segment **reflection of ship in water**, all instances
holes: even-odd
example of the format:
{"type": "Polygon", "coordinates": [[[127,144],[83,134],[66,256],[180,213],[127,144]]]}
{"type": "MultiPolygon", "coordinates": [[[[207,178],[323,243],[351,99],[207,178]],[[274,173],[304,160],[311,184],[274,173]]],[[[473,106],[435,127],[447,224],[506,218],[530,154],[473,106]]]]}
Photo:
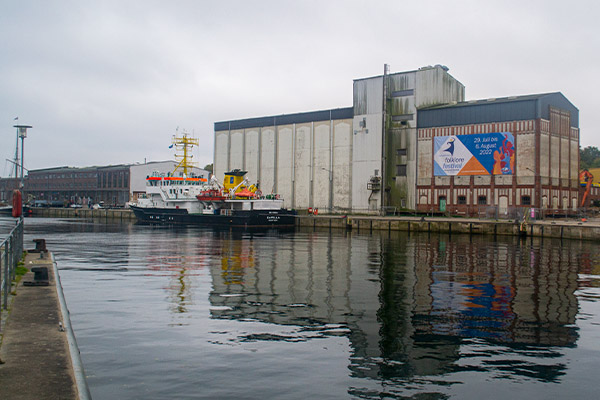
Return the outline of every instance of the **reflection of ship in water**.
{"type": "Polygon", "coordinates": [[[327,335],[332,326],[345,328],[332,330],[349,338],[352,349],[349,367],[354,375],[383,379],[398,377],[434,375],[470,368],[465,360],[486,357],[494,361],[473,366],[473,371],[495,368],[508,376],[520,375],[535,379],[552,381],[562,374],[566,367],[560,363],[560,348],[573,346],[578,338],[574,325],[578,307],[574,292],[577,288],[577,249],[565,245],[554,247],[511,242],[486,243],[485,238],[453,237],[451,241],[446,237],[400,236],[391,239],[374,236],[349,235],[345,237],[304,234],[274,242],[269,250],[252,248],[259,242],[243,241],[228,244],[232,249],[222,249],[222,265],[211,264],[213,290],[210,294],[211,316],[217,318],[258,321],[283,325],[293,325],[327,335]],[[502,353],[495,358],[480,352],[481,345],[502,347],[502,353]],[[528,358],[523,355],[532,350],[540,354],[540,358],[528,358]]]}
{"type": "Polygon", "coordinates": [[[246,270],[253,268],[255,265],[252,245],[252,241],[246,240],[223,240],[221,250],[221,276],[223,284],[229,287],[244,284],[244,279],[247,275],[246,270]]]}
{"type": "Polygon", "coordinates": [[[177,256],[171,256],[164,254],[149,254],[146,260],[150,263],[148,267],[155,274],[163,274],[170,278],[169,285],[165,288],[169,296],[169,307],[171,312],[175,314],[184,314],[188,312],[188,308],[193,302],[191,286],[190,280],[194,273],[194,268],[188,266],[189,262],[189,257],[177,256]]]}
{"type": "Polygon", "coordinates": [[[164,241],[165,229],[155,228],[143,232],[143,241],[158,244],[154,246],[144,247],[133,246],[131,250],[133,258],[143,263],[143,267],[148,269],[153,276],[165,276],[169,278],[168,285],[164,288],[168,294],[170,311],[176,316],[184,317],[196,303],[194,296],[199,283],[195,281],[196,276],[204,275],[209,263],[214,259],[220,259],[220,255],[214,248],[213,243],[221,233],[210,231],[204,231],[200,233],[196,230],[181,228],[183,229],[172,228],[167,231],[168,239],[164,241]],[[134,253],[139,249],[143,249],[144,253],[140,254],[134,253]]]}

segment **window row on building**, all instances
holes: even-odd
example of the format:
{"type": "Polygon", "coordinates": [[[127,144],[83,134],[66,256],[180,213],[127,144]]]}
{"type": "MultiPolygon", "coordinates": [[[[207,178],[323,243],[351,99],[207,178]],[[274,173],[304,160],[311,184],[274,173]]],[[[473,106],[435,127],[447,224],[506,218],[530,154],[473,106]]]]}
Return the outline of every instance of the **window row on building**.
{"type": "MultiPolygon", "coordinates": [[[[151,162],[143,164],[119,165],[80,168],[74,167],[62,167],[30,170],[24,180],[24,198],[29,204],[41,206],[62,206],[71,204],[90,205],[98,203],[115,206],[124,206],[127,202],[136,200],[140,193],[145,193],[146,177],[156,172],[166,174],[172,174],[177,164],[174,160],[163,162],[151,162]]],[[[13,190],[20,187],[20,182],[13,178],[0,178],[0,202],[7,203],[11,202],[13,190]]],[[[203,178],[209,177],[207,171],[194,167],[194,173],[203,178]]]]}

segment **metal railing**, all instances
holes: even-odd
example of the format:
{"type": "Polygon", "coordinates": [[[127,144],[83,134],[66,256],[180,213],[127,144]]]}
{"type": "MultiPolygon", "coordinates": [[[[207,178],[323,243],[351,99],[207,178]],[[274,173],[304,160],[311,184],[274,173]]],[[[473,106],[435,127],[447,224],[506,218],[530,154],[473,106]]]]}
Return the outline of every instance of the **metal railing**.
{"type": "Polygon", "coordinates": [[[8,310],[8,297],[11,291],[13,281],[16,275],[16,268],[23,255],[23,239],[24,223],[22,217],[17,222],[15,227],[11,230],[7,237],[0,242],[0,313],[4,310],[8,310]]]}
{"type": "Polygon", "coordinates": [[[571,218],[581,218],[585,217],[589,214],[582,210],[556,209],[529,207],[511,207],[501,208],[498,206],[478,206],[477,213],[479,219],[516,220],[514,219],[522,220],[527,219],[531,221],[554,219],[558,219],[563,220],[571,218]]]}
{"type": "Polygon", "coordinates": [[[508,207],[490,206],[478,205],[476,209],[477,218],[482,219],[507,220],[522,220],[529,211],[529,208],[521,207],[508,207]]]}

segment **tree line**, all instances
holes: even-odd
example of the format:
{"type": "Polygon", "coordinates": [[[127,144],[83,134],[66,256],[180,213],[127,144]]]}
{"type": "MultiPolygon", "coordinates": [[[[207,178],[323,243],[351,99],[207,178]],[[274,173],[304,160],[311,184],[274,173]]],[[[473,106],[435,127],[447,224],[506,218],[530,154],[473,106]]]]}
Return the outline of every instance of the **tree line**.
{"type": "Polygon", "coordinates": [[[597,147],[589,146],[582,149],[580,147],[580,169],[600,168],[600,151],[597,147]]]}

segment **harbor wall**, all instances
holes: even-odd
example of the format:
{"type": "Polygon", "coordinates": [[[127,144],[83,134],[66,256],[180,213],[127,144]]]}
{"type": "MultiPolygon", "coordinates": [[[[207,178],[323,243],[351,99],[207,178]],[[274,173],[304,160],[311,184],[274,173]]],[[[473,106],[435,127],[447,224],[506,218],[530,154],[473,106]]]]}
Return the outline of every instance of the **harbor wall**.
{"type": "Polygon", "coordinates": [[[36,242],[36,249],[28,250],[24,258],[24,266],[29,270],[13,289],[16,294],[12,300],[6,324],[2,332],[3,336],[0,349],[0,399],[34,399],[38,400],[67,399],[89,400],[91,397],[76,340],[70,322],[70,314],[65,301],[57,265],[52,254],[47,251],[44,240],[39,238],[44,244],[39,247],[36,242]]]}
{"type": "MultiPolygon", "coordinates": [[[[449,218],[382,217],[367,216],[297,216],[297,226],[317,228],[333,228],[350,229],[360,231],[384,230],[395,231],[464,234],[504,235],[516,236],[521,235],[521,225],[512,221],[485,220],[449,218]]],[[[525,234],[529,236],[567,239],[590,240],[600,240],[600,223],[592,223],[573,221],[538,221],[529,223],[525,227],[525,234]]]]}
{"type": "MultiPolygon", "coordinates": [[[[337,229],[350,229],[360,231],[384,230],[393,231],[420,232],[458,234],[512,235],[517,236],[521,234],[521,225],[513,221],[472,219],[466,218],[453,218],[381,217],[365,215],[318,215],[299,215],[296,219],[296,226],[303,227],[337,229]]],[[[525,228],[526,236],[584,240],[600,240],[600,222],[583,222],[572,220],[556,220],[552,221],[536,221],[528,223],[525,228]]],[[[130,209],[100,209],[96,210],[64,208],[33,208],[33,217],[66,218],[80,218],[128,221],[135,221],[135,216],[130,209]]]]}
{"type": "Polygon", "coordinates": [[[124,220],[135,220],[135,216],[130,209],[94,209],[72,208],[32,208],[32,216],[35,217],[62,218],[78,218],[101,219],[124,220]]]}

